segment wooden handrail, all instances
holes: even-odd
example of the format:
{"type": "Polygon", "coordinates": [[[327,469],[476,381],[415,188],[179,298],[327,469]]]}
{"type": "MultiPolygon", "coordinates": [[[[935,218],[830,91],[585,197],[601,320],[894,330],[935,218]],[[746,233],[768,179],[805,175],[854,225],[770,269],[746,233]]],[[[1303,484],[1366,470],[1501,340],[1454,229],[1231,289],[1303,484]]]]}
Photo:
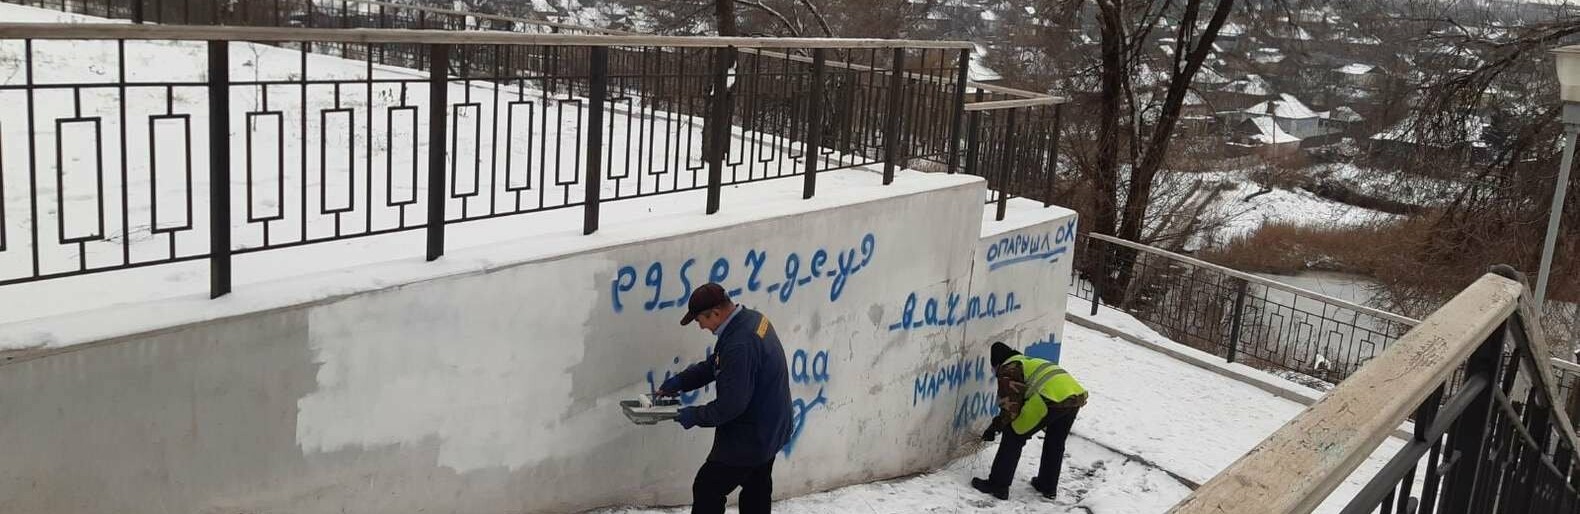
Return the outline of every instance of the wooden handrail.
{"type": "Polygon", "coordinates": [[[1058,104],[1067,102],[1065,98],[1052,96],[1043,96],[1043,97],[968,103],[963,107],[967,111],[982,111],[1008,109],[1058,104]]]}
{"type": "Polygon", "coordinates": [[[1169,511],[1176,514],[1278,513],[1308,513],[1322,503],[1438,386],[1446,382],[1475,349],[1521,307],[1523,287],[1519,282],[1488,273],[1463,291],[1361,369],[1201,487],[1169,511]]]}
{"type": "Polygon", "coordinates": [[[75,40],[156,40],[286,42],[300,41],[371,44],[390,43],[447,44],[508,44],[513,45],[635,47],[639,46],[690,47],[877,49],[900,48],[933,49],[969,49],[969,42],[868,39],[716,37],[554,34],[535,34],[494,31],[453,31],[397,29],[343,29],[107,24],[62,23],[0,23],[0,39],[75,40]]]}
{"type": "MultiPolygon", "coordinates": [[[[416,11],[453,16],[459,16],[542,26],[610,35],[639,35],[631,32],[581,26],[562,23],[492,14],[470,12],[416,5],[390,3],[378,0],[344,0],[351,3],[416,11]]],[[[1068,102],[1067,98],[986,83],[968,82],[968,86],[990,92],[1028,99],[1037,99],[1041,101],[1034,105],[1045,105],[1068,102]]],[[[878,68],[832,60],[826,61],[828,66],[864,71],[876,71],[878,68]]],[[[787,59],[798,62],[810,63],[812,58],[789,54],[769,52],[759,52],[763,56],[787,59]]],[[[907,78],[916,79],[925,78],[925,75],[908,73],[907,78]]],[[[987,110],[988,108],[971,109],[967,110],[987,110]]]]}
{"type": "Polygon", "coordinates": [[[1420,320],[1358,304],[1314,291],[1286,284],[1280,282],[1154,247],[1107,235],[1093,233],[1087,235],[1092,238],[1187,263],[1195,266],[1209,269],[1253,283],[1280,290],[1318,299],[1324,302],[1361,312],[1379,318],[1393,321],[1413,327],[1419,324],[1420,320]]]}

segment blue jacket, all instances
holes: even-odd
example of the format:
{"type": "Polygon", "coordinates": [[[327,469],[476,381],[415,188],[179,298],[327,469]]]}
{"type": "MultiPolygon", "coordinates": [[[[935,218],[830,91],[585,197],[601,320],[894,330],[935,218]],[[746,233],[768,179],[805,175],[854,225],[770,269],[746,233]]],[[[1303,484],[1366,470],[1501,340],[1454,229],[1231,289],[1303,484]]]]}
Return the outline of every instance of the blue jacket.
{"type": "Polygon", "coordinates": [[[691,391],[717,381],[717,398],[706,405],[685,407],[685,414],[699,426],[716,428],[715,440],[707,461],[731,466],[754,466],[766,463],[782,448],[790,436],[792,419],[789,386],[789,376],[785,353],[773,327],[766,317],[754,310],[742,308],[720,331],[713,355],[707,360],[692,365],[665,383],[664,389],[691,391]]]}

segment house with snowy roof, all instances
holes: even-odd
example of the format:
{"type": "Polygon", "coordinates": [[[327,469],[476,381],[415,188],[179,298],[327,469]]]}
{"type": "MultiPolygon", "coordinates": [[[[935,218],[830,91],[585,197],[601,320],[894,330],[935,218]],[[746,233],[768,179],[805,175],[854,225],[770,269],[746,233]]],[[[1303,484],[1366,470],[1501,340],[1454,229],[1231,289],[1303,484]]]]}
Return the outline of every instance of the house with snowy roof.
{"type": "Polygon", "coordinates": [[[1254,117],[1242,120],[1231,127],[1226,145],[1230,156],[1259,155],[1265,158],[1273,158],[1286,157],[1298,153],[1302,140],[1282,129],[1271,117],[1254,117]]]}
{"type": "Polygon", "coordinates": [[[1385,71],[1377,65],[1362,63],[1350,63],[1332,70],[1336,82],[1356,89],[1369,90],[1374,89],[1381,85],[1385,71]]]}

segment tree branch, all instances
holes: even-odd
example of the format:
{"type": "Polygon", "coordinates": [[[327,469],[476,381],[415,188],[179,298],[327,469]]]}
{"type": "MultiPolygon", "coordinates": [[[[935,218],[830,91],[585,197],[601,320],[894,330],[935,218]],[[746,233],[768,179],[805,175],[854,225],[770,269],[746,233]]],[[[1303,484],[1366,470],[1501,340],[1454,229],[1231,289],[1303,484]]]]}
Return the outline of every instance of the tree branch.
{"type": "Polygon", "coordinates": [[[826,18],[811,0],[797,0],[809,10],[827,37],[837,37],[831,27],[826,18]]]}
{"type": "Polygon", "coordinates": [[[741,4],[759,10],[768,14],[773,17],[794,37],[800,37],[801,33],[790,20],[778,11],[758,0],[735,0],[741,4]]]}

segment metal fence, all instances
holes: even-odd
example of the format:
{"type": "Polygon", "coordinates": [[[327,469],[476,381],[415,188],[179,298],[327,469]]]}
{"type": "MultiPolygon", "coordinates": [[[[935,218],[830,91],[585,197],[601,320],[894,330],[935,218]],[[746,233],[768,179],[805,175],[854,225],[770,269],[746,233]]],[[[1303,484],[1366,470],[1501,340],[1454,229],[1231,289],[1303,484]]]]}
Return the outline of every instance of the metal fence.
{"type": "Polygon", "coordinates": [[[1346,378],[1417,324],[1415,320],[1155,248],[1105,235],[1093,234],[1079,237],[1077,254],[1083,257],[1072,278],[1072,294],[1089,301],[1094,315],[1100,300],[1147,323],[1172,340],[1221,356],[1230,362],[1240,362],[1324,389],[1346,378]]]}
{"type": "Polygon", "coordinates": [[[1358,373],[1258,445],[1256,449],[1185,498],[1172,512],[1183,514],[1214,512],[1310,512],[1332,494],[1406,417],[1414,418],[1413,435],[1358,493],[1344,500],[1343,513],[1515,513],[1580,513],[1580,473],[1574,456],[1580,440],[1564,411],[1537,314],[1520,277],[1511,267],[1499,267],[1461,293],[1358,373]]]}
{"type": "MultiPolygon", "coordinates": [[[[820,122],[831,127],[867,127],[866,140],[848,130],[832,133],[828,151],[885,157],[891,169],[898,162],[915,169],[959,171],[987,178],[992,191],[986,203],[998,203],[997,218],[1002,220],[1009,198],[1030,197],[1052,205],[1062,98],[995,85],[968,82],[968,89],[956,89],[954,84],[964,80],[970,52],[907,53],[841,48],[825,54],[830,86],[817,103],[834,117],[820,122]],[[884,130],[902,133],[891,148],[872,134],[884,130]],[[882,99],[888,90],[904,90],[895,106],[882,99]],[[962,107],[971,114],[969,128],[960,133],[962,107]],[[883,71],[898,68],[907,72],[894,77],[883,71]],[[880,109],[886,109],[881,123],[874,120],[880,109]],[[887,112],[902,112],[904,116],[887,116],[887,112]]],[[[638,35],[627,32],[511,16],[369,0],[23,0],[0,1],[143,23],[353,29],[410,29],[584,35],[638,35]]],[[[738,94],[732,84],[727,90],[735,123],[781,123],[779,134],[786,135],[811,123],[803,117],[822,113],[801,104],[759,103],[756,89],[738,94]],[[765,121],[759,107],[777,110],[765,121]]],[[[321,45],[296,46],[307,51],[417,69],[430,69],[421,45],[389,44],[365,50],[357,45],[321,45]]],[[[752,63],[754,76],[773,75],[775,70],[806,69],[814,57],[805,51],[782,52],[742,49],[742,58],[752,63]]],[[[450,71],[459,75],[468,64],[485,63],[486,57],[470,58],[460,48],[450,71]]],[[[574,63],[553,50],[543,58],[545,67],[560,67],[574,63]]],[[[694,104],[671,104],[672,112],[707,117],[694,104]]],[[[472,74],[485,76],[490,70],[482,68],[472,74]]],[[[693,73],[705,65],[693,65],[693,73]]],[[[738,158],[731,168],[742,166],[738,158]]]]}
{"type": "MultiPolygon", "coordinates": [[[[16,78],[0,85],[0,101],[26,108],[0,112],[0,150],[0,187],[26,187],[23,203],[0,194],[0,285],[193,260],[211,260],[215,297],[229,291],[231,255],[413,230],[425,230],[430,261],[444,253],[444,225],[571,207],[584,209],[584,233],[597,230],[600,202],[706,189],[706,213],[717,212],[722,185],[801,176],[805,198],[815,195],[817,172],[881,164],[886,185],[899,168],[932,161],[951,173],[968,167],[999,186],[1032,182],[1015,175],[1041,172],[1032,157],[1011,168],[994,159],[963,159],[962,143],[1005,146],[998,137],[1046,137],[1058,127],[1036,121],[1017,131],[963,134],[968,43],[809,39],[677,38],[486,31],[289,29],[270,28],[12,24],[0,26],[0,43],[16,48],[16,78]],[[71,45],[70,55],[100,55],[101,61],[41,62],[50,45],[71,45]],[[173,81],[143,68],[157,62],[157,70],[205,69],[173,81]],[[6,229],[7,215],[27,220],[24,232],[6,229]]],[[[1047,108],[1062,99],[1001,97],[972,107],[975,117],[1047,108]]],[[[417,10],[424,23],[450,18],[417,10]]],[[[392,9],[385,4],[357,3],[364,8],[392,9]]]]}

